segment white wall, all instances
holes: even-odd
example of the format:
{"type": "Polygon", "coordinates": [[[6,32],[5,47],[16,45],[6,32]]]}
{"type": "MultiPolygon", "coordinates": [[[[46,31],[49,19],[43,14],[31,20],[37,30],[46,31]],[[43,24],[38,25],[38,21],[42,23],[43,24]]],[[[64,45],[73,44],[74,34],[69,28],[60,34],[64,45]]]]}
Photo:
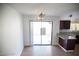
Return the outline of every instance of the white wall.
{"type": "Polygon", "coordinates": [[[29,46],[30,45],[30,41],[29,38],[30,40],[29,33],[29,29],[30,31],[29,26],[29,18],[25,17],[24,18],[23,23],[23,27],[24,39],[24,44],[25,46],[29,46]]]}
{"type": "Polygon", "coordinates": [[[72,12],[65,14],[61,17],[61,20],[69,20],[74,21],[75,20],[79,20],[79,11],[76,11],[72,12]],[[72,17],[70,19],[69,15],[72,14],[72,17]]]}
{"type": "Polygon", "coordinates": [[[8,5],[6,4],[2,4],[2,13],[1,18],[2,16],[1,23],[1,29],[2,27],[1,36],[1,40],[0,41],[2,42],[1,45],[1,55],[20,55],[22,51],[23,47],[23,34],[22,30],[23,32],[22,27],[22,18],[20,14],[14,9],[8,5]]]}
{"type": "Polygon", "coordinates": [[[0,56],[1,54],[1,4],[0,6],[0,56]]]}
{"type": "MultiPolygon", "coordinates": [[[[61,20],[70,20],[72,22],[79,22],[79,11],[75,11],[68,13],[64,14],[61,18],[61,20]],[[70,19],[69,15],[72,14],[72,17],[70,19]]],[[[70,32],[70,29],[66,30],[60,30],[60,32],[70,32]]]]}
{"type": "MultiPolygon", "coordinates": [[[[24,45],[26,46],[31,45],[31,41],[30,43],[31,40],[30,35],[30,27],[29,29],[30,25],[30,21],[37,21],[36,17],[37,19],[37,16],[29,15],[24,15],[24,24],[23,25],[24,29],[23,27],[24,31],[24,45]]],[[[52,21],[53,23],[53,30],[52,35],[53,33],[52,40],[52,45],[56,45],[58,42],[57,36],[56,36],[58,32],[59,34],[59,22],[60,18],[55,16],[56,17],[50,16],[46,16],[44,20],[45,21],[52,21]]]]}

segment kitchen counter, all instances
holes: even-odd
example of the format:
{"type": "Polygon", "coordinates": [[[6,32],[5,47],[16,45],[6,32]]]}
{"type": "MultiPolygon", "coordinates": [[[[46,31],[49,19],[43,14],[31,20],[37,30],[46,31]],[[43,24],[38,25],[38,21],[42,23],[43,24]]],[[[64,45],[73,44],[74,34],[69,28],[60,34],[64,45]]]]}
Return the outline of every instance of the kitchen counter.
{"type": "Polygon", "coordinates": [[[57,36],[65,40],[68,40],[71,39],[69,40],[76,39],[76,37],[71,35],[61,35],[57,36]]]}
{"type": "Polygon", "coordinates": [[[69,35],[71,34],[60,34],[58,35],[59,39],[59,46],[66,52],[73,52],[75,48],[75,44],[76,38],[74,34],[69,35]]]}

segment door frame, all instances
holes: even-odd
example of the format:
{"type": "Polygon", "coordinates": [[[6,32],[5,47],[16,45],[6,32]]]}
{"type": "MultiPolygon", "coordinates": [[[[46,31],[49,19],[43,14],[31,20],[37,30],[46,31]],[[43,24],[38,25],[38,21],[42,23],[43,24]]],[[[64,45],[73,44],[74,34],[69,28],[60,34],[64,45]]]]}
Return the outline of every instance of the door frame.
{"type": "Polygon", "coordinates": [[[30,41],[30,42],[32,46],[45,46],[52,45],[52,43],[53,37],[52,39],[53,33],[53,21],[43,21],[33,20],[29,20],[29,38],[31,35],[31,22],[51,22],[52,23],[51,34],[51,44],[33,44],[33,38],[28,40],[30,41]]]}

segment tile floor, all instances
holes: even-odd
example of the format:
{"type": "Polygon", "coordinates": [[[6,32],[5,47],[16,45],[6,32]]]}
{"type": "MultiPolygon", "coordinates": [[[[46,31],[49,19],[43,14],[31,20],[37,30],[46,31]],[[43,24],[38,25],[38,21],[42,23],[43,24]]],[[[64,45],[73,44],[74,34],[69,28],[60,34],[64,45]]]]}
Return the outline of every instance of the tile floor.
{"type": "Polygon", "coordinates": [[[29,47],[25,47],[21,55],[22,56],[79,56],[79,45],[76,45],[75,50],[74,52],[65,52],[58,46],[35,46],[29,47]]]}

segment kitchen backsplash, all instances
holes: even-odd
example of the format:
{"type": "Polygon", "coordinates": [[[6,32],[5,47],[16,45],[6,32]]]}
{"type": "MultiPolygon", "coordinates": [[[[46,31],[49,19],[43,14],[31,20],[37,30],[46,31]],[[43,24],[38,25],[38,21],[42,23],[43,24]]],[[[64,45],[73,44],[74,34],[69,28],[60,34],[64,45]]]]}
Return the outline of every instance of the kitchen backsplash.
{"type": "Polygon", "coordinates": [[[79,31],[74,31],[66,30],[62,30],[58,33],[61,34],[67,34],[68,35],[79,34],[79,31]]]}

